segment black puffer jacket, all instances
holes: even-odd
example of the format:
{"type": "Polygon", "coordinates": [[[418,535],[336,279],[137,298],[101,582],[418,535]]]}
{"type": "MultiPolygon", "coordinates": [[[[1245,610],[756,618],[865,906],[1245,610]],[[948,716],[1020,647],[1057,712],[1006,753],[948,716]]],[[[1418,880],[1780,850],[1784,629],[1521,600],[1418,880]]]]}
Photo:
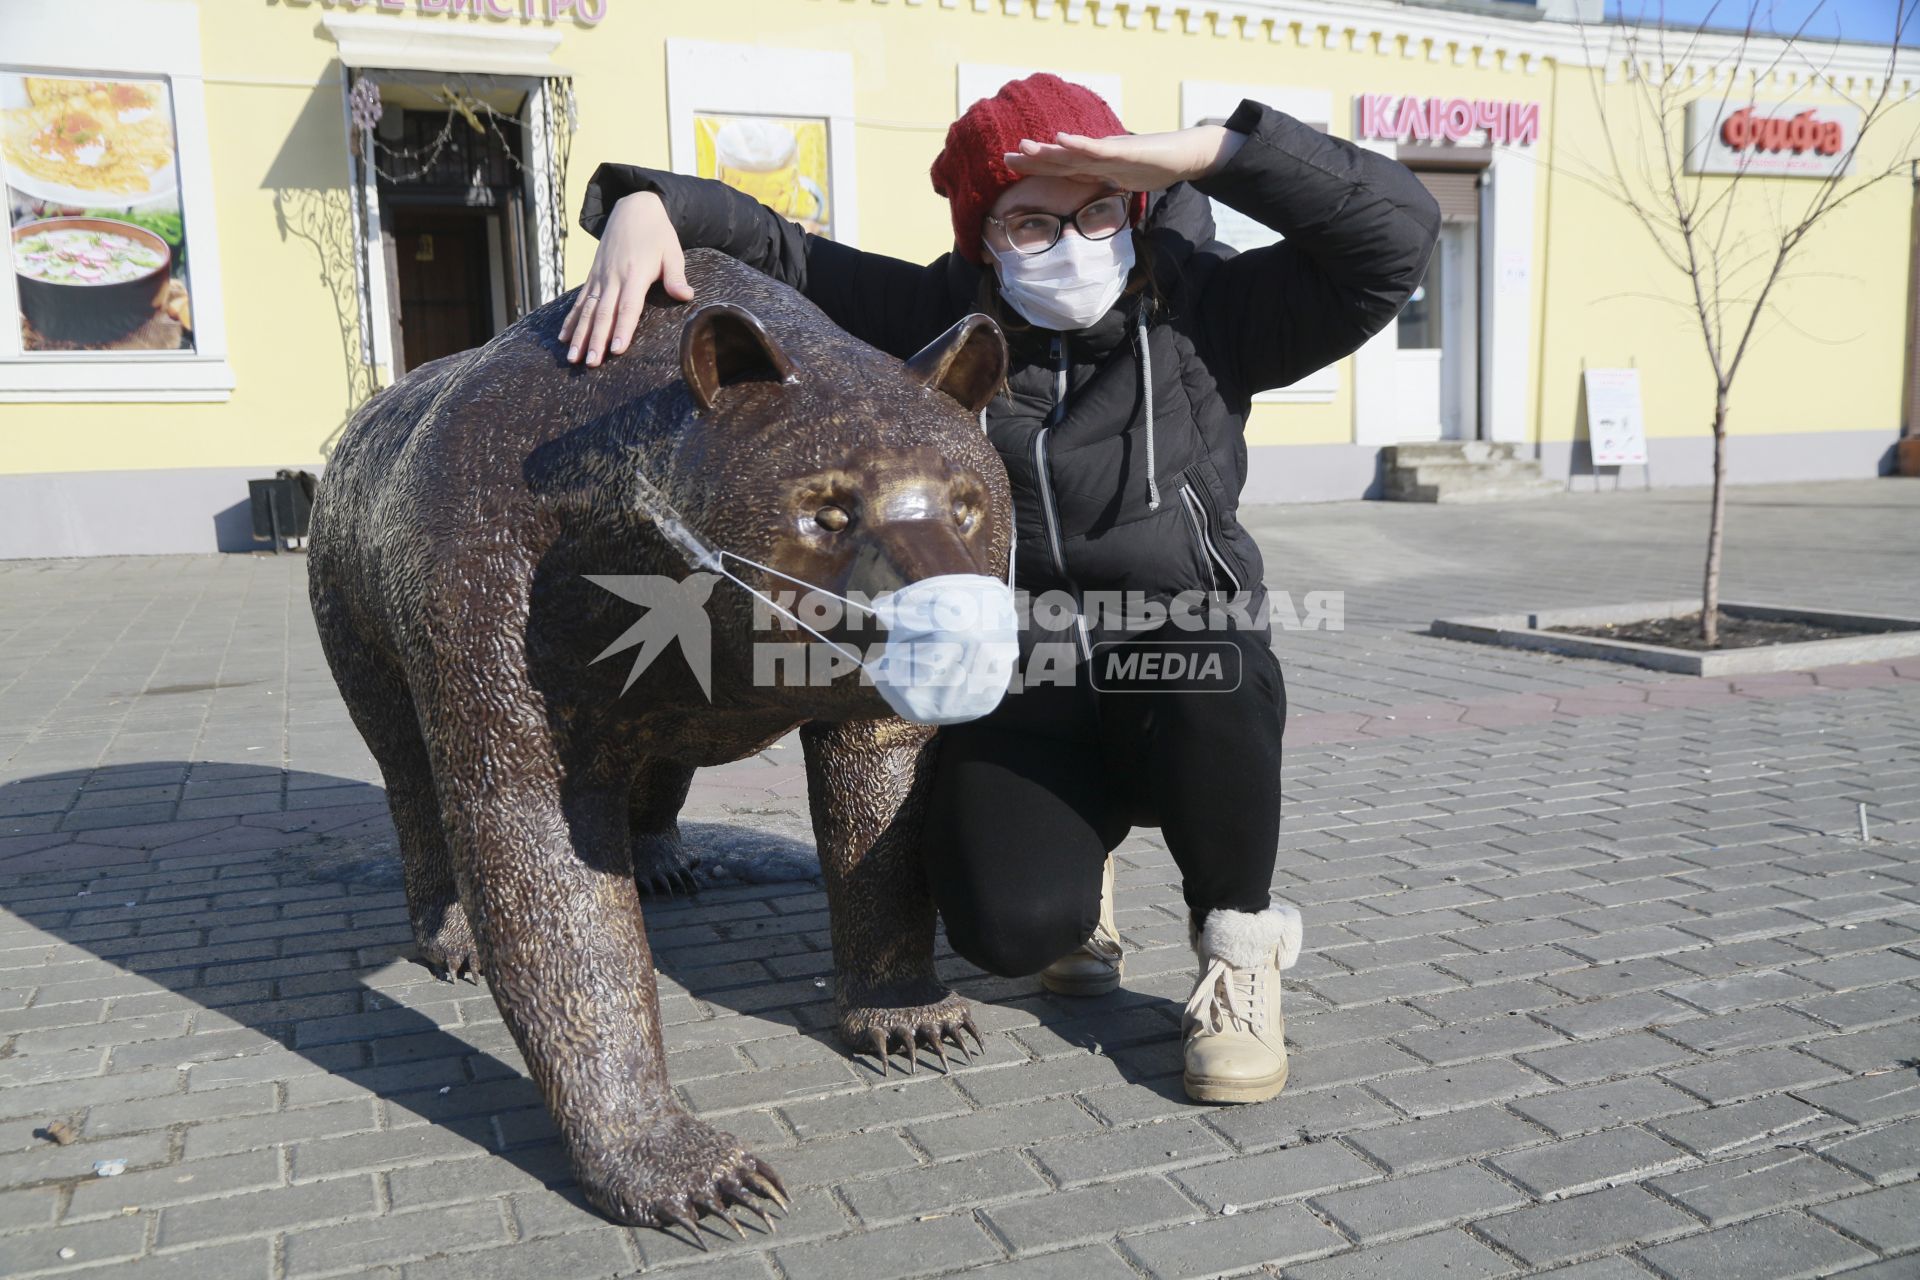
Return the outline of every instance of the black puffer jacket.
{"type": "MultiPolygon", "coordinates": [[[[1009,472],[1017,511],[1016,585],[1029,590],[1134,591],[1162,602],[1180,590],[1247,590],[1263,602],[1261,556],[1235,514],[1247,467],[1244,425],[1254,393],[1288,384],[1354,351],[1399,312],[1424,273],[1441,221],[1435,201],[1405,166],[1246,100],[1226,123],[1249,139],[1215,175],[1156,194],[1144,220],[1160,298],[1135,290],[1090,328],[1062,334],[1015,324],[1007,332],[1012,356],[1007,390],[987,408],[986,427],[1009,472]],[[1284,241],[1240,254],[1216,240],[1208,196],[1284,234],[1284,241]]],[[[798,289],[852,335],[905,359],[980,304],[982,269],[951,251],[924,267],[821,239],[719,182],[610,163],[593,174],[582,213],[582,226],[597,237],[616,200],[639,190],[658,192],[684,246],[718,248],[798,289]]]]}

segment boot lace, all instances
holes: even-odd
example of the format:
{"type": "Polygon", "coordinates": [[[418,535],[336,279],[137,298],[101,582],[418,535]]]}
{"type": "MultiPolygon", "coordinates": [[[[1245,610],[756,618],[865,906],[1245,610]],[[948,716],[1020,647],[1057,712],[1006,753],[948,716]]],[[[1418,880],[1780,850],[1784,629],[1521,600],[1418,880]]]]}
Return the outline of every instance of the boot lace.
{"type": "Polygon", "coordinates": [[[1266,1030],[1267,1001],[1263,998],[1266,969],[1239,969],[1220,959],[1213,959],[1208,964],[1199,984],[1185,1006],[1185,1020],[1188,1027],[1214,1034],[1230,1029],[1260,1034],[1266,1030]]]}
{"type": "Polygon", "coordinates": [[[1081,949],[1090,955],[1109,964],[1119,963],[1123,953],[1123,945],[1120,939],[1108,930],[1103,920],[1083,944],[1081,949]]]}

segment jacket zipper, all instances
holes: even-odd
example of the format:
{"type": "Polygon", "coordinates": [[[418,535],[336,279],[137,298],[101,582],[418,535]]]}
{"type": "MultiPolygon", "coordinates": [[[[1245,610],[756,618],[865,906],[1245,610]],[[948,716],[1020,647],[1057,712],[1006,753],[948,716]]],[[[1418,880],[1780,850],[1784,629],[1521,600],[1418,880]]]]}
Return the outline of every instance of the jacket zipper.
{"type": "Polygon", "coordinates": [[[1215,529],[1221,530],[1224,537],[1225,521],[1213,491],[1203,483],[1196,491],[1205,522],[1209,548],[1216,557],[1237,591],[1241,589],[1241,581],[1231,566],[1231,561],[1225,552],[1223,543],[1215,542],[1215,529]]]}
{"type": "Polygon", "coordinates": [[[1241,589],[1241,583],[1222,552],[1213,541],[1209,508],[1197,494],[1190,483],[1183,483],[1180,490],[1196,535],[1199,539],[1205,554],[1226,576],[1237,594],[1241,589]]]}
{"type": "Polygon", "coordinates": [[[1056,573],[1064,580],[1071,582],[1065,567],[1062,541],[1048,471],[1047,437],[1051,428],[1042,427],[1035,435],[1033,449],[1033,460],[1041,499],[1043,519],[1047,530],[1050,555],[1056,573]]]}
{"type": "Polygon", "coordinates": [[[1054,425],[1064,416],[1068,378],[1068,356],[1065,335],[1057,335],[1052,339],[1051,350],[1055,374],[1053,404],[1044,425],[1035,433],[1032,452],[1036,486],[1039,492],[1051,559],[1056,573],[1067,585],[1076,600],[1076,630],[1083,654],[1090,659],[1091,655],[1083,620],[1078,613],[1079,587],[1066,568],[1063,543],[1048,463],[1048,437],[1054,425]]]}

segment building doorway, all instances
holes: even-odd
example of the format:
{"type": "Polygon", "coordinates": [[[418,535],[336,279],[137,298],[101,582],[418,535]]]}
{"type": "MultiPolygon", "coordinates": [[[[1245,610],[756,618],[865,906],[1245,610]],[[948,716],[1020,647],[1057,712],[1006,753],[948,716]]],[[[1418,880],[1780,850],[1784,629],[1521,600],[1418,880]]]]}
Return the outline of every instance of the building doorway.
{"type": "Polygon", "coordinates": [[[492,297],[499,273],[489,248],[488,219],[464,210],[403,207],[395,211],[393,222],[396,316],[404,372],[436,359],[483,344],[497,331],[492,297]]]}
{"type": "Polygon", "coordinates": [[[417,90],[392,94],[376,130],[382,162],[376,174],[395,376],[435,359],[480,346],[527,311],[530,297],[522,128],[518,119],[464,96],[442,103],[417,90]]]}
{"type": "MultiPolygon", "coordinates": [[[[379,37],[403,25],[338,15],[326,20],[336,37],[353,37],[341,46],[354,196],[350,209],[361,354],[376,389],[432,360],[482,344],[563,290],[566,216],[562,206],[574,116],[571,82],[567,77],[399,68],[375,56],[389,50],[379,37]]],[[[515,61],[496,49],[488,61],[515,61]]]]}
{"type": "Polygon", "coordinates": [[[1481,435],[1479,401],[1481,256],[1479,247],[1481,178],[1489,158],[1480,149],[1401,147],[1401,155],[1440,205],[1442,220],[1440,237],[1423,279],[1399,317],[1394,384],[1394,409],[1398,438],[1406,442],[1479,439],[1481,435]],[[1443,153],[1420,164],[1424,150],[1443,153]]]}

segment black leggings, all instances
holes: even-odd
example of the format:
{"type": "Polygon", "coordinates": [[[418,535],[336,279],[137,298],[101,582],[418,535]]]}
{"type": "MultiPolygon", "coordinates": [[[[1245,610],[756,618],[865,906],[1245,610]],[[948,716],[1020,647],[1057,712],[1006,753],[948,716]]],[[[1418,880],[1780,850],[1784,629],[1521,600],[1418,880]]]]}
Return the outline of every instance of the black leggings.
{"type": "MultiPolygon", "coordinates": [[[[1279,833],[1281,742],[1287,705],[1280,667],[1263,634],[1231,631],[1208,637],[1233,641],[1241,674],[1236,688],[1180,691],[1168,688],[1097,692],[1080,666],[1075,685],[1030,685],[1008,696],[990,717],[940,729],[926,839],[928,878],[953,950],[984,970],[1006,976],[1030,975],[1077,948],[1096,928],[1104,860],[1134,826],[1158,826],[1183,878],[1184,898],[1195,923],[1216,907],[1256,913],[1267,908],[1279,833]]],[[[1123,645],[1162,650],[1178,634],[1166,629],[1123,645]]]]}

